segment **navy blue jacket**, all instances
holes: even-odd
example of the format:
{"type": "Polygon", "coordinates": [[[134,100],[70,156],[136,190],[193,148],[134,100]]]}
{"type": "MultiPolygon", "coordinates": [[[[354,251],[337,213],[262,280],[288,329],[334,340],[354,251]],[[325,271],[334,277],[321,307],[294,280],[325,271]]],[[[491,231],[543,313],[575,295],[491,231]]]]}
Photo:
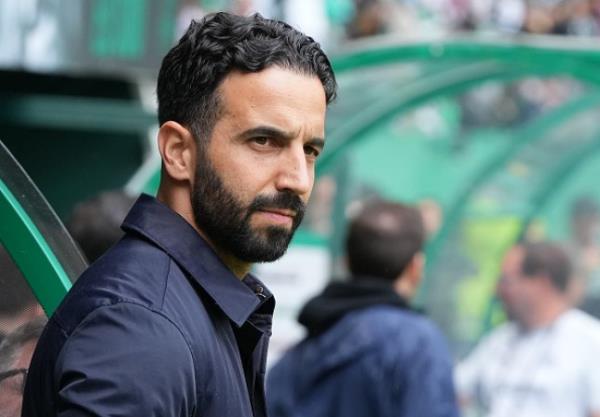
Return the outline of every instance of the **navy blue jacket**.
{"type": "Polygon", "coordinates": [[[300,315],[300,321],[309,330],[309,337],[293,348],[270,370],[267,380],[267,398],[270,417],[457,417],[458,413],[453,384],[451,360],[444,339],[432,322],[422,315],[410,310],[404,301],[394,292],[389,283],[377,283],[371,277],[369,281],[331,284],[322,294],[309,302],[300,315]]]}
{"type": "Polygon", "coordinates": [[[178,416],[227,417],[265,416],[264,381],[265,359],[274,303],[273,297],[255,277],[247,276],[242,282],[226,268],[193,228],[179,215],[149,196],[141,196],[124,222],[125,237],[80,277],[50,320],[39,342],[30,367],[24,396],[23,417],[123,416],[134,417],[174,417],[178,416]]]}

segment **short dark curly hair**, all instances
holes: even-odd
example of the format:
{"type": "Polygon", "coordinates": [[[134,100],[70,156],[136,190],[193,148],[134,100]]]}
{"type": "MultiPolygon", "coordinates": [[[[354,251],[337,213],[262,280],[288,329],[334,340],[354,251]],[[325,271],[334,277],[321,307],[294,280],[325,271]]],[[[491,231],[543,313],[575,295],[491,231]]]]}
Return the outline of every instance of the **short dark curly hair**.
{"type": "Polygon", "coordinates": [[[425,227],[420,213],[417,208],[400,203],[383,200],[377,200],[367,204],[357,216],[350,223],[346,240],[346,250],[350,272],[357,279],[368,277],[372,277],[394,281],[402,274],[415,255],[423,250],[425,239],[425,227]]]}
{"type": "Polygon", "coordinates": [[[567,252],[560,244],[552,242],[527,242],[522,245],[524,255],[521,266],[521,271],[525,277],[533,277],[539,275],[546,275],[554,287],[560,292],[565,293],[568,289],[572,274],[572,266],[567,252]]]}
{"type": "Polygon", "coordinates": [[[180,123],[191,129],[196,138],[208,138],[220,113],[220,103],[216,90],[225,77],[233,70],[245,72],[257,72],[271,66],[278,66],[296,71],[301,74],[318,77],[323,85],[328,105],[335,97],[337,86],[331,64],[317,42],[283,22],[264,18],[258,14],[245,17],[222,12],[207,16],[199,22],[193,21],[179,43],[168,52],[162,62],[158,78],[157,92],[158,100],[158,116],[160,125],[170,120],[180,123]]]}

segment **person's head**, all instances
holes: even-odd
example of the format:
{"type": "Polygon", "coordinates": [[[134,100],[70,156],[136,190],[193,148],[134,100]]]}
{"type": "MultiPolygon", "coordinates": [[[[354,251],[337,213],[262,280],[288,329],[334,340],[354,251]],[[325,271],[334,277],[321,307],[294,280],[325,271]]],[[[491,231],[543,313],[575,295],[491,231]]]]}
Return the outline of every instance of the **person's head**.
{"type": "Polygon", "coordinates": [[[105,252],[123,236],[123,232],[120,227],[135,199],[121,190],[114,190],[102,192],[76,205],[66,223],[66,227],[83,252],[89,262],[93,262],[105,252]]]}
{"type": "Polygon", "coordinates": [[[363,279],[370,277],[387,280],[394,284],[404,296],[411,298],[417,288],[422,274],[424,262],[422,251],[425,239],[425,230],[421,214],[417,208],[394,202],[384,201],[375,201],[366,205],[350,223],[346,240],[346,250],[348,266],[353,277],[363,279]]]}
{"type": "Polygon", "coordinates": [[[6,339],[0,344],[0,417],[21,417],[21,407],[24,384],[27,372],[37,341],[41,334],[46,322],[45,317],[39,317],[24,324],[8,335],[6,339]]]}
{"type": "Polygon", "coordinates": [[[192,24],[176,46],[164,58],[159,74],[157,91],[159,106],[159,148],[164,162],[159,197],[186,218],[222,254],[247,263],[271,261],[283,254],[295,229],[299,224],[313,184],[315,159],[323,147],[325,110],[328,103],[335,97],[336,83],[329,60],[315,41],[282,22],[266,19],[258,15],[245,17],[218,12],[192,24]]]}
{"type": "Polygon", "coordinates": [[[600,223],[600,209],[595,200],[587,197],[581,197],[574,202],[571,208],[571,231],[573,238],[578,245],[587,246],[593,244],[596,237],[599,231],[600,223]]]}
{"type": "Polygon", "coordinates": [[[571,265],[567,253],[557,244],[549,242],[519,244],[510,249],[505,256],[501,269],[501,275],[498,285],[498,295],[502,302],[508,318],[528,327],[535,325],[534,321],[543,315],[544,310],[552,307],[557,303],[562,306],[568,298],[568,290],[571,277],[571,265]]]}

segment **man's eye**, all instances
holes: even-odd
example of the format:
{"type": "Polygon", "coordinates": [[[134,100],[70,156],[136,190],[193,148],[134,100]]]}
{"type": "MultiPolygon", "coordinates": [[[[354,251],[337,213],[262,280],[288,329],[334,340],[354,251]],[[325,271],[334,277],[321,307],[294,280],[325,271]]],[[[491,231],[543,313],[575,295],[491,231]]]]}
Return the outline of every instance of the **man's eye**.
{"type": "Polygon", "coordinates": [[[259,145],[266,145],[269,143],[269,139],[266,137],[257,137],[252,139],[253,142],[259,145]]]}
{"type": "Polygon", "coordinates": [[[305,154],[309,156],[315,157],[315,158],[319,156],[320,152],[318,149],[310,146],[307,146],[303,149],[305,150],[305,154]]]}

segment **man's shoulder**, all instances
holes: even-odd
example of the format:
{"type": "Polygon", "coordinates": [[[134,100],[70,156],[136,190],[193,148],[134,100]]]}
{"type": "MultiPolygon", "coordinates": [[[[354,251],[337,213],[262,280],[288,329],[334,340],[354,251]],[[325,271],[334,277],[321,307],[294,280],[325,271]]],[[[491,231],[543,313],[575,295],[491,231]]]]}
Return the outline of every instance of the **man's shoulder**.
{"type": "Polygon", "coordinates": [[[380,328],[386,332],[393,330],[398,330],[414,332],[426,334],[437,333],[438,329],[434,322],[426,316],[411,309],[387,305],[380,305],[357,311],[355,320],[364,322],[369,324],[375,328],[380,328]]]}
{"type": "Polygon", "coordinates": [[[167,280],[174,273],[182,273],[172,261],[168,254],[149,242],[136,238],[126,237],[95,262],[79,277],[55,313],[54,318],[67,331],[75,326],[89,314],[99,307],[125,302],[137,304],[153,310],[160,310],[163,303],[167,280]]]}
{"type": "Polygon", "coordinates": [[[600,320],[578,309],[573,309],[564,313],[558,320],[558,333],[561,333],[564,337],[581,342],[585,341],[596,348],[600,348],[600,320]]]}

